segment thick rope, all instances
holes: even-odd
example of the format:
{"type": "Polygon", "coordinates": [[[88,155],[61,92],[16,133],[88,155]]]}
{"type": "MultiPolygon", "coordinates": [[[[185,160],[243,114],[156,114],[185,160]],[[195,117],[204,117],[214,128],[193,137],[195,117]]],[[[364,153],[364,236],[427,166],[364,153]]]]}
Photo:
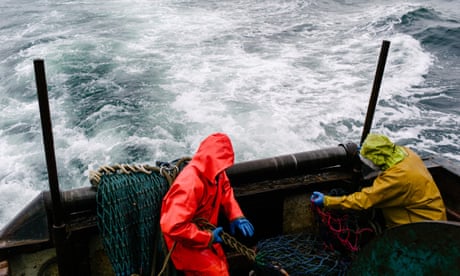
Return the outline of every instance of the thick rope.
{"type": "MultiPolygon", "coordinates": [[[[167,254],[164,261],[161,269],[159,273],[158,272],[158,276],[162,276],[165,272],[167,268],[168,264],[169,261],[172,253],[176,246],[177,242],[174,242],[171,248],[167,254]]],[[[153,276],[153,270],[151,276],[153,276]]]]}
{"type": "MultiPolygon", "coordinates": [[[[250,260],[250,261],[255,262],[256,256],[256,255],[255,251],[247,247],[241,243],[232,236],[226,232],[222,231],[221,233],[221,237],[224,243],[230,247],[250,260]]],[[[200,229],[205,230],[214,230],[216,227],[205,219],[201,218],[193,220],[195,224],[196,223],[200,229]]]]}
{"type": "Polygon", "coordinates": [[[107,175],[119,173],[126,174],[141,172],[146,174],[150,174],[154,172],[159,173],[167,179],[170,186],[180,172],[179,168],[186,162],[190,161],[192,159],[189,157],[184,157],[177,161],[176,165],[171,167],[170,163],[160,162],[157,164],[160,166],[153,166],[146,164],[147,165],[124,164],[106,165],[100,166],[98,170],[89,172],[89,179],[92,186],[97,187],[100,183],[103,175],[107,175]]]}

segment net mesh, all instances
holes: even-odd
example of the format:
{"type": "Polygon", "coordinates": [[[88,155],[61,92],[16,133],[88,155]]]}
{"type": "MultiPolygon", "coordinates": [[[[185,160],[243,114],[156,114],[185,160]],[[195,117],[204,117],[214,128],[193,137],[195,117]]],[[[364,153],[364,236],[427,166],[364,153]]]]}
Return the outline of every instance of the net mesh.
{"type": "Polygon", "coordinates": [[[316,217],[319,228],[319,233],[326,247],[327,247],[331,250],[341,251],[340,252],[353,255],[357,253],[362,245],[375,235],[374,228],[370,226],[370,221],[359,212],[335,210],[324,210],[312,204],[311,208],[316,217]]]}
{"type": "Polygon", "coordinates": [[[259,242],[256,248],[256,260],[254,268],[256,275],[332,275],[345,275],[352,261],[356,256],[362,246],[372,238],[376,232],[369,215],[367,212],[359,212],[332,210],[326,210],[318,207],[312,204],[310,209],[315,217],[318,228],[317,233],[305,233],[285,235],[267,239],[259,242]]]}
{"type": "Polygon", "coordinates": [[[159,235],[159,221],[161,202],[169,187],[167,180],[158,173],[154,172],[147,174],[140,172],[126,174],[107,174],[102,177],[97,192],[97,207],[98,225],[105,250],[111,262],[116,275],[129,275],[133,274],[150,275],[154,250],[155,240],[159,235]]]}
{"type": "Polygon", "coordinates": [[[298,234],[285,235],[267,239],[259,242],[257,245],[255,268],[256,275],[266,275],[270,276],[283,275],[299,276],[310,275],[345,275],[346,270],[350,262],[349,258],[339,252],[327,250],[324,246],[323,240],[317,235],[310,233],[302,233],[298,234]]]}

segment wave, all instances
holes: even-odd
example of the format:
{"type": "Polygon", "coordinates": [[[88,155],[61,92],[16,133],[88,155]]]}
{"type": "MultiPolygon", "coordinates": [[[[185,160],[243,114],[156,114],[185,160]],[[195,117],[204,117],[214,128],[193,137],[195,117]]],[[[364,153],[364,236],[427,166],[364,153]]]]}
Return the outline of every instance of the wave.
{"type": "Polygon", "coordinates": [[[407,13],[402,16],[399,24],[395,25],[396,30],[412,35],[415,38],[420,41],[423,46],[429,49],[452,54],[454,56],[460,56],[460,22],[454,19],[446,18],[439,12],[433,9],[422,7],[407,13]]]}
{"type": "Polygon", "coordinates": [[[460,82],[458,78],[460,74],[460,22],[451,15],[442,12],[434,8],[422,7],[417,7],[405,12],[398,18],[392,17],[391,20],[398,23],[394,24],[394,31],[409,35],[418,41],[423,49],[429,53],[434,57],[434,62],[427,73],[423,76],[425,80],[418,86],[413,88],[419,89],[419,94],[415,96],[418,100],[417,104],[423,109],[434,110],[441,112],[455,114],[459,114],[458,106],[460,103],[460,97],[458,89],[460,82]],[[436,86],[439,89],[431,89],[436,86]]]}

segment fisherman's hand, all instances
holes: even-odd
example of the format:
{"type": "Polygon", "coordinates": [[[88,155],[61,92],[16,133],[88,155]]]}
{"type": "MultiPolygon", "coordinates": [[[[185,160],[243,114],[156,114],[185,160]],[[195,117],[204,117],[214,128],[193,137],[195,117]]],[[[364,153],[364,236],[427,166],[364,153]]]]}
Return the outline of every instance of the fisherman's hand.
{"type": "Polygon", "coordinates": [[[238,218],[231,222],[230,227],[230,231],[233,236],[235,233],[235,229],[238,228],[243,235],[247,237],[252,237],[254,233],[254,229],[252,224],[245,218],[238,218]]]}
{"type": "Polygon", "coordinates": [[[320,207],[323,207],[324,203],[324,194],[320,192],[314,191],[310,199],[312,203],[320,207]]]}
{"type": "Polygon", "coordinates": [[[223,240],[220,235],[222,234],[223,228],[221,227],[217,227],[212,231],[213,243],[222,243],[223,241],[223,240]]]}

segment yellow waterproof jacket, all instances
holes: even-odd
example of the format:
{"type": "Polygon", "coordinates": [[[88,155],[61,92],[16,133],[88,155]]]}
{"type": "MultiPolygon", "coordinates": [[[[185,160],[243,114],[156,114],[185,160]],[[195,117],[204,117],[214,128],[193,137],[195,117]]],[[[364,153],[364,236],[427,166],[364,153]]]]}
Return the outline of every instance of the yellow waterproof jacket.
{"type": "Polygon", "coordinates": [[[387,227],[426,220],[447,220],[445,207],[439,191],[431,175],[428,171],[423,162],[416,153],[406,147],[400,147],[408,154],[403,160],[380,173],[374,181],[372,186],[363,188],[361,191],[349,195],[338,197],[325,196],[324,201],[324,206],[333,209],[345,209],[364,210],[372,207],[381,208],[387,225],[387,227]]]}

